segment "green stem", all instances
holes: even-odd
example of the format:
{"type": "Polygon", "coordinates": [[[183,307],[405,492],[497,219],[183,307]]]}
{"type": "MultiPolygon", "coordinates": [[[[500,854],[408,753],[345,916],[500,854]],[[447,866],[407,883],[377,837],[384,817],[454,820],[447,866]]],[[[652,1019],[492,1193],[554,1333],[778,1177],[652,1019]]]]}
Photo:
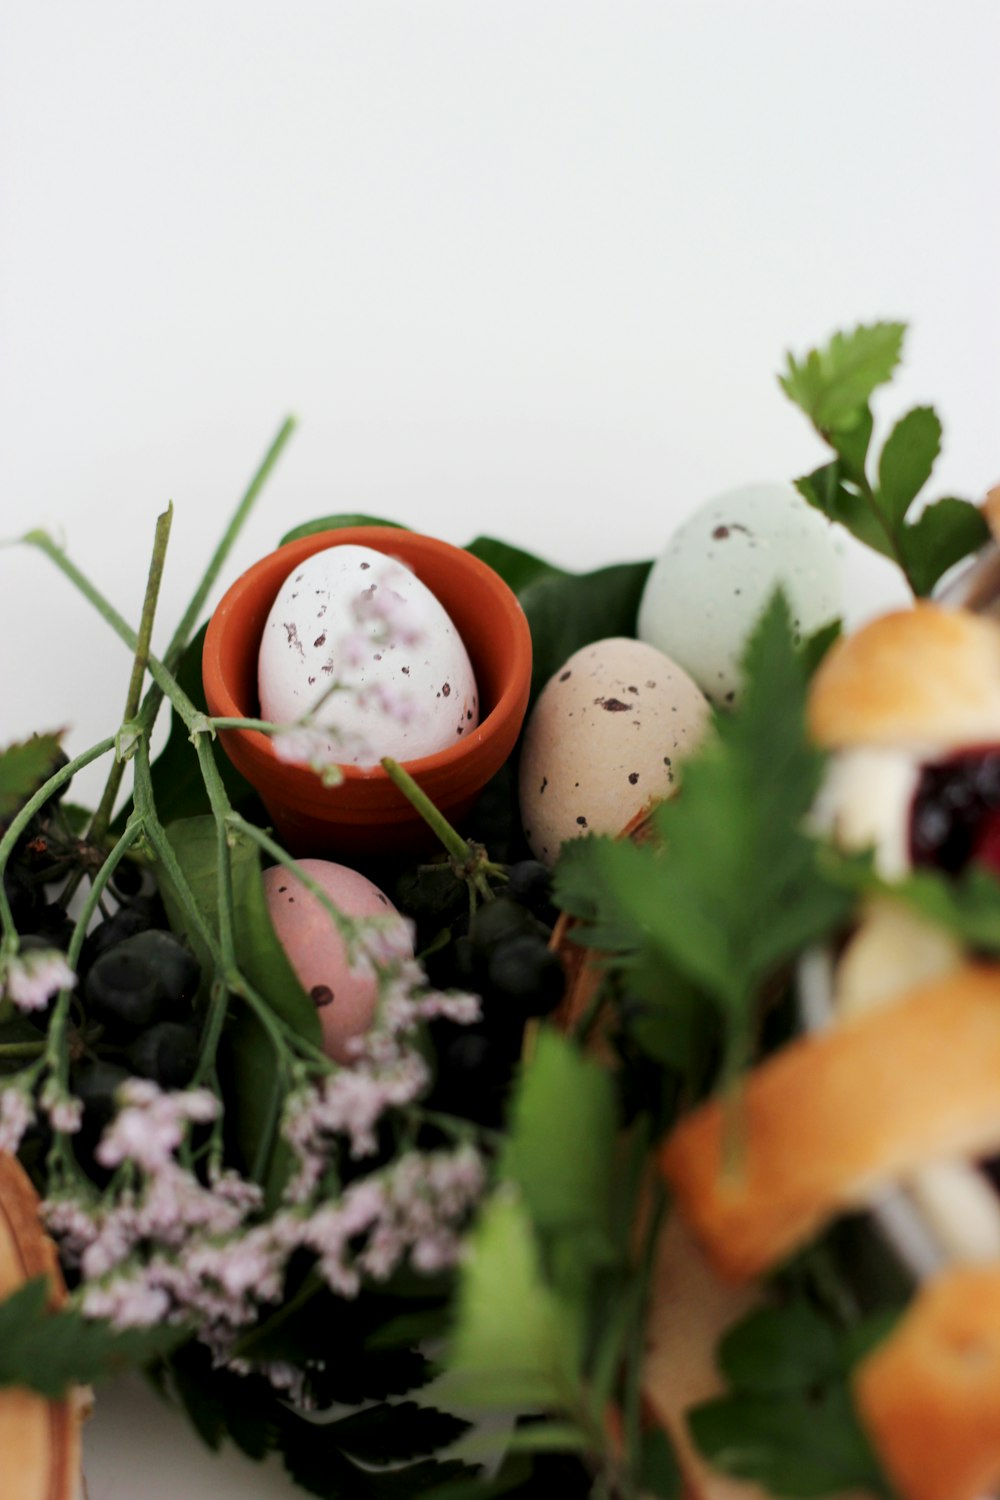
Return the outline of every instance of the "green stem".
{"type": "Polygon", "coordinates": [[[646,1341],[645,1312],[656,1256],[657,1246],[667,1204],[667,1195],[664,1185],[657,1179],[653,1191],[653,1200],[644,1234],[642,1257],[636,1274],[637,1286],[637,1300],[636,1315],[631,1327],[626,1350],[626,1376],[623,1419],[625,1439],[624,1445],[625,1453],[634,1458],[640,1451],[642,1419],[641,1407],[642,1377],[646,1341]]]}
{"type": "Polygon", "coordinates": [[[21,1058],[38,1057],[44,1054],[46,1047],[45,1041],[41,1039],[36,1042],[30,1041],[0,1044],[0,1058],[10,1058],[14,1059],[21,1058]]]}
{"type": "MultiPolygon", "coordinates": [[[[139,712],[143,683],[147,669],[153,625],[159,594],[173,513],[172,505],[168,505],[167,510],[158,517],[143,603],[137,642],[134,654],[123,719],[123,725],[131,725],[139,712]]],[[[124,771],[124,758],[115,757],[101,800],[88,829],[87,837],[90,842],[99,844],[107,832],[124,771]]]]}
{"type": "Polygon", "coordinates": [[[391,757],[382,757],[381,764],[393,783],[403,794],[432,830],[469,885],[483,900],[492,900],[494,895],[486,875],[503,873],[503,868],[488,859],[482,846],[471,844],[461,836],[403,766],[391,757]]]}
{"type": "Polygon", "coordinates": [[[271,444],[238,505],[211,559],[167,648],[164,661],[169,670],[175,671],[210,592],[230,552],[235,541],[294,429],[296,420],[289,415],[285,420],[271,444]]]}

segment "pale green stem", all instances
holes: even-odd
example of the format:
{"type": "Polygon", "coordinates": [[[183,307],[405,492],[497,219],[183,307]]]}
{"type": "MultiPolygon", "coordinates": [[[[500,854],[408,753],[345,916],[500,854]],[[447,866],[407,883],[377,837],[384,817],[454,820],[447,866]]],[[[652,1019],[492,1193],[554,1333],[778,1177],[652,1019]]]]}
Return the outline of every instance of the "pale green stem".
{"type": "MultiPolygon", "coordinates": [[[[138,636],[126,698],[123,725],[130,725],[138,714],[149,655],[153,627],[173,514],[172,505],[158,517],[142,609],[138,636]]],[[[90,842],[99,844],[107,831],[124,772],[124,759],[115,758],[100,802],[89,827],[87,837],[90,842]]]]}

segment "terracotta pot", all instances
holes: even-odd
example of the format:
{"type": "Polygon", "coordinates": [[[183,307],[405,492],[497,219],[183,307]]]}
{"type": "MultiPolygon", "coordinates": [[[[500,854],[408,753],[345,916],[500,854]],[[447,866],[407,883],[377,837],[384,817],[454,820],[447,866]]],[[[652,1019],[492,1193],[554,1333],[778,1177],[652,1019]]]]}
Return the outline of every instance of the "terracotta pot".
{"type": "MultiPolygon", "coordinates": [[[[469,654],[478,683],[482,720],[474,732],[446,750],[405,763],[410,774],[451,821],[460,822],[488,780],[500,769],[514,748],[526,710],[531,680],[531,642],[528,624],[515,594],[489,566],[461,549],[432,538],[396,528],[361,526],[318,533],[289,543],[255,564],[232,585],[215,611],[206,634],[203,657],[203,680],[209,711],[215,717],[258,717],[257,664],[263,629],[273,601],[289,573],[306,558],[333,545],[364,545],[400,558],[435,595],[454,621],[469,654]]],[[[295,855],[383,854],[433,847],[435,841],[425,824],[381,768],[345,767],[341,785],[327,788],[309,767],[280,761],[265,733],[227,729],[219,734],[225,753],[260,794],[280,840],[295,855]]]]}

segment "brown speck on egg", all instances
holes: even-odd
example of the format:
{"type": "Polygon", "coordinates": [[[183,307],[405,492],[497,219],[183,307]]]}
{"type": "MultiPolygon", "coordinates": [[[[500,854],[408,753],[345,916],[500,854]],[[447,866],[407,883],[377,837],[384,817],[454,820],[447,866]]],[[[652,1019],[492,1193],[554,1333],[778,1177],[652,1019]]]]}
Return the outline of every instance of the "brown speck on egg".
{"type": "Polygon", "coordinates": [[[299,654],[304,656],[304,650],[301,642],[298,636],[297,627],[294,622],[284,622],[283,628],[286,630],[287,644],[289,648],[297,650],[299,654]]]}
{"type": "Polygon", "coordinates": [[[315,639],[313,644],[315,648],[320,648],[326,643],[327,634],[325,631],[315,639]]]}
{"type": "Polygon", "coordinates": [[[645,686],[646,684],[647,689],[655,689],[656,685],[656,682],[652,680],[647,680],[645,686]]]}
{"type": "Polygon", "coordinates": [[[670,768],[672,764],[672,759],[668,756],[663,756],[663,763],[666,767],[670,768]]]}
{"type": "Polygon", "coordinates": [[[301,581],[301,580],[303,576],[304,575],[300,574],[295,576],[294,581],[297,582],[301,581]]]}
{"type": "Polygon", "coordinates": [[[587,818],[583,815],[578,815],[575,820],[578,826],[586,829],[588,825],[587,818]]]}
{"type": "Polygon", "coordinates": [[[467,721],[471,721],[473,717],[473,714],[471,710],[466,711],[466,717],[467,721]]]}
{"type": "Polygon", "coordinates": [[[634,771],[628,774],[628,780],[631,785],[636,785],[639,779],[639,773],[634,771]]]}
{"type": "Polygon", "coordinates": [[[307,679],[307,684],[311,686],[315,684],[316,680],[315,676],[309,676],[307,679]]]}
{"type": "Polygon", "coordinates": [[[334,993],[328,985],[318,984],[312,987],[310,991],[310,998],[317,1009],[327,1006],[333,1002],[334,998],[334,993]]]}
{"type": "Polygon", "coordinates": [[[729,689],[724,696],[724,700],[728,703],[732,703],[735,699],[735,690],[729,689]]]}
{"type": "Polygon", "coordinates": [[[403,675],[410,675],[410,666],[404,666],[400,669],[403,675]]]}
{"type": "Polygon", "coordinates": [[[381,892],[377,892],[378,900],[384,905],[388,906],[389,904],[388,898],[381,892]]]}
{"type": "Polygon", "coordinates": [[[547,776],[543,776],[541,784],[539,788],[539,795],[545,794],[544,793],[548,784],[548,780],[547,776]]]}
{"type": "Polygon", "coordinates": [[[375,662],[380,662],[382,659],[382,653],[375,653],[373,658],[375,662]]]}
{"type": "Polygon", "coordinates": [[[360,570],[368,570],[371,565],[366,561],[360,562],[360,570]]]}
{"type": "Polygon", "coordinates": [[[442,689],[442,694],[446,697],[450,696],[451,690],[450,682],[444,682],[442,689]]]}
{"type": "Polygon", "coordinates": [[[627,690],[632,694],[638,695],[640,689],[636,686],[629,686],[627,690]]]}
{"type": "Polygon", "coordinates": [[[281,894],[285,893],[287,890],[287,886],[282,886],[278,888],[278,893],[281,894]]]}
{"type": "Polygon", "coordinates": [[[607,698],[599,697],[594,700],[595,706],[600,706],[605,712],[619,712],[628,711],[634,708],[634,705],[625,703],[616,698],[607,698]]]}
{"type": "Polygon", "coordinates": [[[464,730],[464,726],[460,725],[456,728],[456,733],[459,737],[463,734],[464,730]]]}
{"type": "Polygon", "coordinates": [[[567,670],[562,673],[559,678],[559,682],[564,682],[570,678],[572,674],[571,670],[567,670]]]}

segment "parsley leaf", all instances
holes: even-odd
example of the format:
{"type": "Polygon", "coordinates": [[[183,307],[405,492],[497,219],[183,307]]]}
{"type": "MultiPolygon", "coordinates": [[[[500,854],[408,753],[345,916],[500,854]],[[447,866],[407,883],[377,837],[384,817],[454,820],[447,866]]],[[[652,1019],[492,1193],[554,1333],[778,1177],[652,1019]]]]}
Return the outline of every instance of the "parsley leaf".
{"type": "Polygon", "coordinates": [[[861,324],[851,333],[836,333],[826,347],[809,351],[804,361],[797,361],[790,352],[787,357],[787,373],[779,378],[783,388],[792,400],[798,404],[821,432],[855,428],[862,420],[869,399],[876,388],[890,380],[900,358],[907,325],[895,322],[884,322],[866,326],[861,324]]]}
{"type": "Polygon", "coordinates": [[[766,610],[750,642],[745,658],[746,694],[739,711],[719,720],[716,738],[685,764],[681,794],[660,806],[655,817],[663,849],[620,841],[595,842],[592,857],[601,892],[609,895],[611,909],[631,920],[634,946],[651,948],[709,996],[727,1022],[729,1069],[745,1061],[754,1002],[765,980],[806,944],[831,931],[848,912],[852,897],[824,874],[803,824],[819,785],[824,758],[807,740],[804,715],[806,676],[793,639],[788,603],[778,594],[766,610]]]}
{"type": "Polygon", "coordinates": [[[905,324],[880,323],[835,336],[826,347],[810,351],[803,361],[788,355],[788,370],[778,381],[834,451],[835,459],[795,482],[806,500],[830,519],[841,524],[862,542],[898,563],[915,595],[927,596],[946,571],[988,541],[989,529],[978,507],[950,496],[922,509],[918,518],[910,520],[910,513],[930,477],[941,446],[941,423],[931,407],[916,407],[897,421],[883,446],[877,467],[877,484],[872,483],[865,469],[874,424],[868,400],[878,387],[890,380],[900,355],[905,324]]]}
{"type": "Polygon", "coordinates": [[[118,1331],[105,1321],[87,1318],[76,1307],[49,1311],[50,1288],[46,1276],[32,1278],[0,1302],[0,1387],[25,1386],[48,1398],[59,1399],[75,1384],[92,1384],[120,1372],[126,1365],[148,1363],[188,1337],[186,1329],[162,1327],[118,1331]]]}

